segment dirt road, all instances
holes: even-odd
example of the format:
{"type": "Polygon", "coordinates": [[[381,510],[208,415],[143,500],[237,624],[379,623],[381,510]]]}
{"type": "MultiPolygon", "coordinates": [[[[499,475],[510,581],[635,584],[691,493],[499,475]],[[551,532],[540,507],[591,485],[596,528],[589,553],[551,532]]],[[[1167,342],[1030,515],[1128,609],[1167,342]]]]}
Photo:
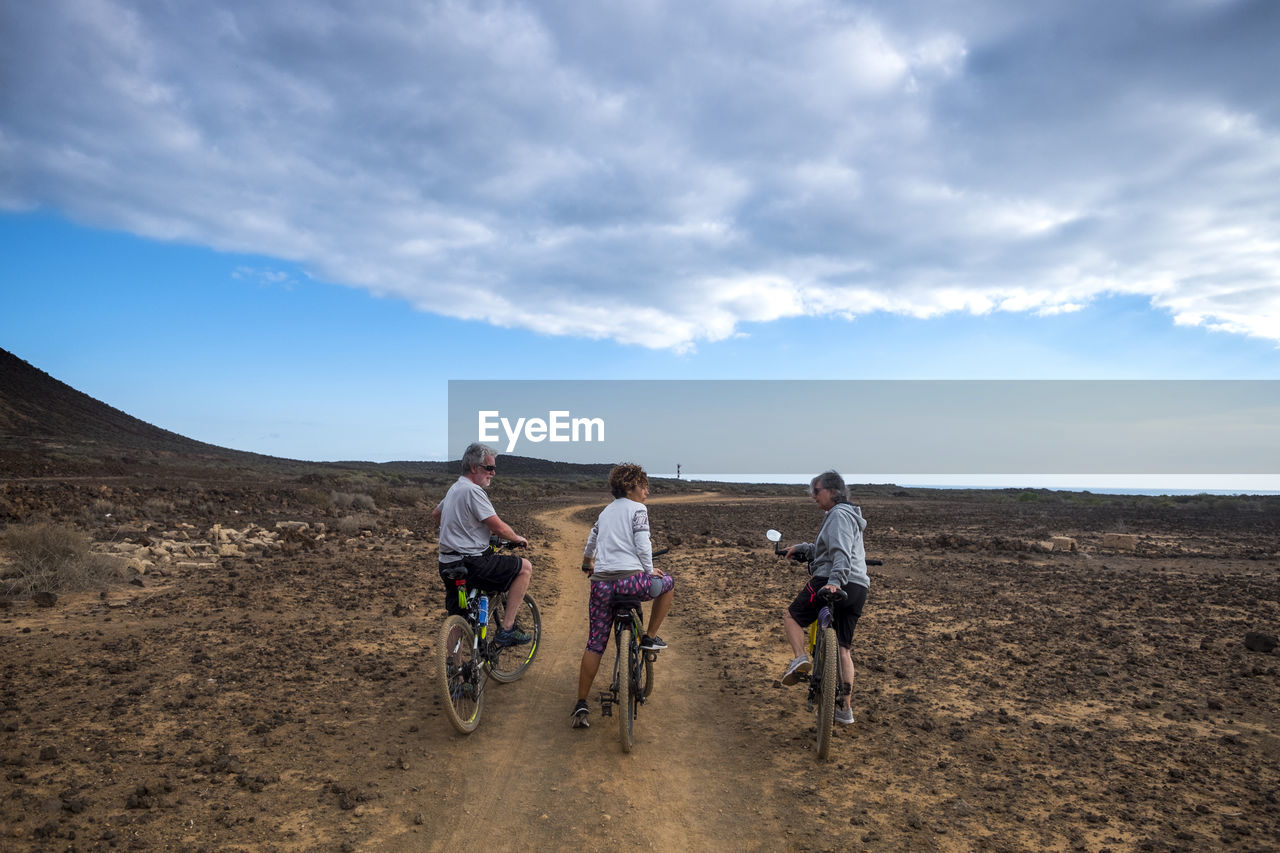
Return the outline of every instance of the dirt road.
{"type": "MultiPolygon", "coordinates": [[[[537,562],[539,571],[553,571],[562,593],[556,605],[543,610],[543,647],[526,677],[512,685],[491,684],[480,729],[468,736],[455,736],[447,749],[453,783],[446,802],[432,807],[455,814],[455,821],[432,827],[428,850],[457,850],[483,836],[486,848],[613,850],[623,846],[645,849],[777,849],[778,843],[765,844],[773,820],[767,783],[750,760],[750,746],[725,719],[735,711],[719,692],[698,688],[709,680],[710,663],[698,660],[695,614],[675,613],[664,632],[671,646],[656,663],[656,690],[637,718],[636,744],[630,755],[621,752],[616,717],[601,718],[595,696],[610,676],[611,648],[593,687],[591,728],[575,730],[568,724],[586,632],[585,615],[589,585],[578,568],[589,527],[573,518],[584,506],[570,506],[539,516],[554,531],[555,551],[537,562]]],[[[421,850],[426,839],[410,830],[387,849],[421,850]]]]}

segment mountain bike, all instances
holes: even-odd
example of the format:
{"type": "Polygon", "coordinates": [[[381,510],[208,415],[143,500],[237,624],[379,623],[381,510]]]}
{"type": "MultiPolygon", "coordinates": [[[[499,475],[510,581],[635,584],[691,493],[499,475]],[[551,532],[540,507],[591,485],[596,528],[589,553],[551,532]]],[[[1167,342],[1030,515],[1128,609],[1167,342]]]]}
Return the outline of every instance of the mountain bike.
{"type": "MultiPolygon", "coordinates": [[[[831,610],[834,603],[847,599],[847,594],[841,589],[831,593],[824,588],[817,593],[824,602],[816,620],[809,625],[807,651],[813,664],[808,677],[807,710],[811,713],[817,709],[817,757],[824,760],[829,756],[835,709],[838,702],[842,704],[851,691],[851,685],[841,679],[839,668],[839,648],[831,610]]],[[[770,529],[765,536],[775,544],[775,554],[784,555],[787,549],[777,544],[781,539],[781,532],[770,529]]]]}
{"type": "MultiPolygon", "coordinates": [[[[612,627],[615,649],[615,660],[610,687],[599,695],[602,717],[612,716],[613,707],[619,708],[618,721],[623,752],[629,753],[634,745],[635,719],[640,705],[644,704],[652,692],[654,684],[654,663],[659,652],[640,648],[640,641],[644,634],[644,623],[641,598],[636,597],[614,598],[612,605],[612,627]]],[[[663,549],[653,553],[654,557],[664,554],[670,549],[663,549]]]]}
{"type": "Polygon", "coordinates": [[[817,620],[809,626],[808,648],[813,664],[809,677],[807,700],[807,708],[811,713],[817,707],[817,754],[820,759],[825,759],[829,756],[835,708],[851,692],[851,685],[842,681],[839,675],[839,648],[832,617],[831,607],[834,602],[846,599],[847,595],[842,589],[832,593],[824,590],[818,594],[827,603],[821,609],[817,620]]]}
{"type": "MultiPolygon", "coordinates": [[[[532,636],[529,642],[515,645],[499,646],[493,639],[501,625],[504,613],[509,605],[507,593],[467,588],[467,569],[459,562],[456,567],[443,570],[444,578],[455,585],[460,614],[450,614],[440,628],[438,671],[447,715],[452,725],[461,733],[468,734],[478,726],[484,702],[487,677],[502,683],[513,682],[522,677],[534,660],[540,643],[541,625],[539,606],[530,594],[524,594],[512,627],[532,636]]],[[[511,547],[511,543],[494,540],[489,547],[511,547]]]]}

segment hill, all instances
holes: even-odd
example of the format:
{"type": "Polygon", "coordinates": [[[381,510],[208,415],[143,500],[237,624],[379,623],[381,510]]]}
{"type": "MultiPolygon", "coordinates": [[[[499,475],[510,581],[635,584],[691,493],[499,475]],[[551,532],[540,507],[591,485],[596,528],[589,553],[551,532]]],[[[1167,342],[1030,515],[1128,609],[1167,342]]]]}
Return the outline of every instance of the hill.
{"type": "MultiPolygon", "coordinates": [[[[0,477],[45,477],[137,474],[149,470],[175,475],[216,472],[291,475],[330,475],[338,471],[376,473],[415,480],[434,479],[457,472],[458,461],[336,462],[311,462],[287,459],[231,449],[201,442],[147,423],[75,389],[6,350],[0,349],[0,477]]],[[[607,478],[611,464],[571,464],[511,455],[502,455],[503,478],[562,480],[572,482],[607,478]]]]}
{"type": "Polygon", "coordinates": [[[0,476],[48,476],[121,472],[137,465],[183,462],[209,466],[277,466],[286,460],[214,446],[154,426],[95,399],[57,379],[7,351],[0,349],[0,476]]]}

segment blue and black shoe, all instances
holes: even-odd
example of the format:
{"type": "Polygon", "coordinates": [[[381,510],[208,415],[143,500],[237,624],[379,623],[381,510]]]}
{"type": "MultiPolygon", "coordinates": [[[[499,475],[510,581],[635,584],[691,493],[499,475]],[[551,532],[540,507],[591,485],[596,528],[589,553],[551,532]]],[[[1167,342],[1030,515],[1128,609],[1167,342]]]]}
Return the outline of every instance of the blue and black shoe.
{"type": "Polygon", "coordinates": [[[521,630],[517,626],[510,629],[500,629],[495,636],[493,641],[496,646],[505,647],[527,644],[532,641],[532,635],[521,630]]]}

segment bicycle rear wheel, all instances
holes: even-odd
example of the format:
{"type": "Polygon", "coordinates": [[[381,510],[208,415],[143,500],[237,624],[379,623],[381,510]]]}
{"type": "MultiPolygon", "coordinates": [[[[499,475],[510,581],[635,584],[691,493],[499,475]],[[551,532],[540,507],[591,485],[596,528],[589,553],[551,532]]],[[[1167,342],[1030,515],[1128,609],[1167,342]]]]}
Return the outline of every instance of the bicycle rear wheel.
{"type": "Polygon", "coordinates": [[[483,703],[483,678],[482,663],[474,647],[474,635],[470,625],[462,616],[454,614],[447,617],[441,628],[438,655],[438,667],[446,714],[454,727],[463,734],[471,733],[478,725],[483,703]]]}
{"type": "MultiPolygon", "coordinates": [[[[498,648],[491,646],[488,668],[491,676],[499,682],[508,683],[519,679],[525,674],[536,655],[540,641],[541,625],[539,608],[532,597],[526,593],[517,612],[514,628],[529,634],[533,637],[529,643],[498,648]]],[[[499,629],[507,601],[507,594],[503,594],[492,597],[490,614],[489,635],[491,640],[499,629]]]]}
{"type": "Polygon", "coordinates": [[[815,661],[815,667],[820,673],[820,700],[818,708],[817,733],[817,750],[819,759],[825,759],[829,756],[832,733],[836,693],[839,685],[837,640],[834,628],[829,626],[821,629],[818,644],[820,660],[815,661]]]}
{"type": "Polygon", "coordinates": [[[617,653],[619,657],[618,702],[620,736],[623,752],[629,753],[634,745],[634,721],[638,699],[635,690],[635,663],[637,648],[637,642],[632,629],[628,626],[623,628],[617,636],[617,653]]]}
{"type": "Polygon", "coordinates": [[[647,652],[642,650],[639,654],[640,661],[638,665],[637,681],[638,685],[638,694],[641,700],[647,700],[654,687],[654,658],[657,652],[647,652]]]}

